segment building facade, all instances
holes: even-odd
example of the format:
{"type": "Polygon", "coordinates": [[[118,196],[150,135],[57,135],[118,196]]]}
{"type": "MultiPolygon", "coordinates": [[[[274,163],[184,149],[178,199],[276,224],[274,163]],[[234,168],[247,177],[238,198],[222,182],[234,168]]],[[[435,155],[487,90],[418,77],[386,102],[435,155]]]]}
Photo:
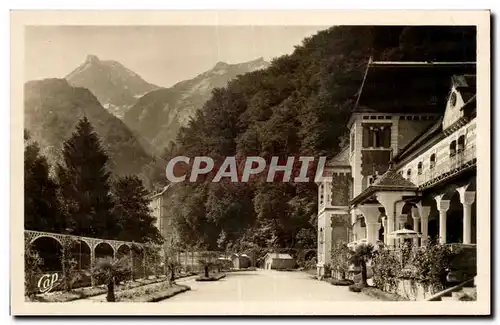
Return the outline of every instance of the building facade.
{"type": "Polygon", "coordinates": [[[159,193],[153,194],[150,198],[151,201],[149,206],[151,211],[152,216],[155,218],[155,226],[157,227],[165,241],[165,245],[173,245],[176,239],[176,235],[175,230],[173,226],[171,218],[168,217],[167,211],[167,207],[172,194],[170,187],[172,185],[166,185],[159,193]]]}
{"type": "Polygon", "coordinates": [[[474,63],[374,62],[370,61],[349,124],[350,143],[325,167],[325,174],[335,176],[319,184],[318,221],[318,234],[325,230],[324,240],[318,240],[318,274],[324,273],[324,265],[330,261],[329,252],[336,241],[344,240],[344,235],[338,230],[334,232],[332,226],[334,211],[343,210],[348,217],[347,241],[351,247],[361,243],[381,244],[395,248],[405,240],[403,234],[413,233],[412,241],[417,245],[422,245],[430,238],[443,243],[457,243],[474,246],[476,242],[476,209],[475,205],[476,189],[476,83],[474,63]],[[339,170],[347,180],[341,185],[336,179],[339,170]],[[347,201],[339,192],[349,193],[347,201]],[[325,198],[333,204],[325,204],[322,198],[325,198]],[[337,204],[342,201],[341,209],[337,204]]]}

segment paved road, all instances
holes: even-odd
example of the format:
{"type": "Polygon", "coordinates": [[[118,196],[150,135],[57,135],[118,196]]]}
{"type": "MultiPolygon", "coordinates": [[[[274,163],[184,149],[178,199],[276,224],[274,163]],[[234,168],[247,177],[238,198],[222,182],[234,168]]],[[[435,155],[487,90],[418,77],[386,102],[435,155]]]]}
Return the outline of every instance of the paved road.
{"type": "Polygon", "coordinates": [[[314,279],[310,274],[299,272],[282,272],[271,270],[259,270],[230,273],[224,278],[216,282],[197,282],[193,279],[180,280],[176,283],[189,285],[191,290],[160,302],[160,303],[179,302],[208,302],[213,303],[228,302],[247,303],[278,302],[299,303],[305,301],[309,302],[358,301],[376,301],[376,299],[361,293],[350,292],[346,286],[334,286],[326,282],[314,279]]]}

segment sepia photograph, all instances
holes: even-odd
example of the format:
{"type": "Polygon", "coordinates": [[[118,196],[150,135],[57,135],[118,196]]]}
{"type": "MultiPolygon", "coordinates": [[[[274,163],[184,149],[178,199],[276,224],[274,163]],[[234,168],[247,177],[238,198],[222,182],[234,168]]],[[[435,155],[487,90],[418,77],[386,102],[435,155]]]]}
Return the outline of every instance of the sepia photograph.
{"type": "Polygon", "coordinates": [[[349,12],[348,20],[306,13],[276,15],[275,22],[249,14],[228,12],[213,24],[214,12],[203,15],[169,12],[163,21],[160,15],[107,13],[101,17],[87,13],[49,12],[11,13],[12,36],[12,106],[12,163],[11,261],[13,314],[274,315],[490,315],[490,175],[489,11],[438,13],[427,16],[409,11],[397,15],[381,11],[349,12]]]}

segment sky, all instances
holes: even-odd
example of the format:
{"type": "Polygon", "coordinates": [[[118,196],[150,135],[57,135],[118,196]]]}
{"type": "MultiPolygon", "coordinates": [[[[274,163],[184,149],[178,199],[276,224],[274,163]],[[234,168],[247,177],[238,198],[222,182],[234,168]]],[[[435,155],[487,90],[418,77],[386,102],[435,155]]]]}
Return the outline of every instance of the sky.
{"type": "Polygon", "coordinates": [[[25,81],[47,78],[63,78],[73,70],[83,63],[88,54],[96,55],[102,60],[115,60],[137,73],[148,82],[167,88],[180,81],[192,78],[201,73],[212,68],[219,61],[231,64],[245,62],[262,57],[268,61],[275,57],[292,53],[295,45],[301,45],[303,39],[329,27],[326,26],[117,26],[30,26],[25,28],[25,81]]]}

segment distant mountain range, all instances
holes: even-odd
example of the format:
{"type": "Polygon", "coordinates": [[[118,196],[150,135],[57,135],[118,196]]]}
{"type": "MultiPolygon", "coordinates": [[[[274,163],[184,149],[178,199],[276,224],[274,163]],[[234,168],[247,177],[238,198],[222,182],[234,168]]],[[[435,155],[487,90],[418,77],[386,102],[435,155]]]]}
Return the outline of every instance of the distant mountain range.
{"type": "Polygon", "coordinates": [[[217,63],[213,68],[199,75],[192,79],[180,82],[169,88],[163,88],[151,91],[139,99],[136,104],[125,113],[124,122],[133,129],[150,141],[155,148],[165,148],[170,142],[174,140],[181,126],[185,125],[197,110],[201,108],[210,97],[214,88],[225,87],[229,81],[239,75],[268,67],[269,63],[262,58],[251,61],[238,64],[229,64],[222,62],[217,63]]]}
{"type": "Polygon", "coordinates": [[[119,119],[104,109],[96,97],[87,88],[73,87],[64,79],[46,79],[44,80],[27,82],[24,87],[25,127],[29,132],[33,140],[38,142],[43,152],[52,164],[60,160],[61,151],[64,141],[68,139],[74,131],[78,120],[85,115],[94,127],[110,157],[109,167],[116,175],[139,174],[145,165],[151,161],[151,155],[146,151],[150,148],[147,141],[143,141],[141,137],[134,133],[119,119]]]}
{"type": "Polygon", "coordinates": [[[46,79],[24,83],[25,126],[33,139],[39,143],[42,150],[52,164],[59,160],[63,142],[70,137],[79,119],[85,114],[96,130],[110,157],[109,167],[116,175],[138,174],[175,138],[181,126],[185,125],[194,114],[209,99],[214,88],[226,86],[230,80],[241,74],[268,67],[269,63],[260,58],[256,60],[239,64],[218,63],[210,70],[203,73],[192,79],[180,82],[170,88],[161,88],[147,82],[137,74],[116,61],[101,60],[93,55],[88,55],[85,62],[63,79],[46,79]]]}
{"type": "Polygon", "coordinates": [[[137,74],[124,66],[119,62],[108,60],[100,60],[96,55],[88,55],[85,61],[81,65],[66,76],[65,79],[73,86],[87,88],[95,95],[104,108],[119,118],[123,118],[125,112],[137,102],[138,98],[151,91],[159,88],[158,86],[148,83],[137,74]]]}

